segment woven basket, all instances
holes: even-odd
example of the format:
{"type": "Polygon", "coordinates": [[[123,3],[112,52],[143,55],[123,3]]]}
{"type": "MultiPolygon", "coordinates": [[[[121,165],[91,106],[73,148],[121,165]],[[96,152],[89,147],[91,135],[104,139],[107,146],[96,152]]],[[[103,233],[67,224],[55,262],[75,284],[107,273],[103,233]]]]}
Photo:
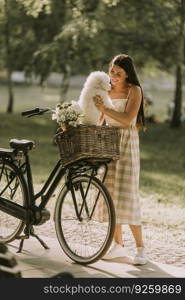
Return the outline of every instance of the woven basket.
{"type": "Polygon", "coordinates": [[[83,125],[79,125],[76,127],[69,127],[66,131],[58,133],[55,137],[56,143],[58,144],[62,163],[65,166],[71,163],[82,159],[88,158],[92,158],[92,159],[96,158],[100,159],[103,158],[119,159],[119,154],[120,132],[118,128],[105,126],[97,126],[93,125],[89,126],[83,125]]]}

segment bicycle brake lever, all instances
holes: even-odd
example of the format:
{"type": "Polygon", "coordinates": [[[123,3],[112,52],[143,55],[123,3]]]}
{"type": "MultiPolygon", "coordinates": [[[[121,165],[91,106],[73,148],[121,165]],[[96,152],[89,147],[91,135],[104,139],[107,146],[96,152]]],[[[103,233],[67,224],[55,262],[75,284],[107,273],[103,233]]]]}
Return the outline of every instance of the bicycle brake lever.
{"type": "Polygon", "coordinates": [[[27,118],[38,115],[38,113],[34,113],[26,116],[27,118]]]}
{"type": "Polygon", "coordinates": [[[36,112],[26,116],[26,117],[30,117],[38,115],[41,115],[50,110],[49,108],[45,109],[38,109],[41,111],[36,112]]]}

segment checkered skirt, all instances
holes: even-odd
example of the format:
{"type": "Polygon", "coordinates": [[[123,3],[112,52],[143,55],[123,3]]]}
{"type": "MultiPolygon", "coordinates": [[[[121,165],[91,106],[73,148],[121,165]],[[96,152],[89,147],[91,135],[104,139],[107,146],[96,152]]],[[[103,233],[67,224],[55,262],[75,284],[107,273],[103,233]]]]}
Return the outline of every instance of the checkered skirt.
{"type": "Polygon", "coordinates": [[[139,143],[139,139],[138,130],[132,127],[127,129],[121,129],[120,154],[120,159],[116,161],[112,161],[108,166],[108,172],[105,180],[105,184],[113,200],[115,208],[116,214],[116,224],[122,224],[141,225],[139,197],[139,180],[140,166],[139,143]]]}

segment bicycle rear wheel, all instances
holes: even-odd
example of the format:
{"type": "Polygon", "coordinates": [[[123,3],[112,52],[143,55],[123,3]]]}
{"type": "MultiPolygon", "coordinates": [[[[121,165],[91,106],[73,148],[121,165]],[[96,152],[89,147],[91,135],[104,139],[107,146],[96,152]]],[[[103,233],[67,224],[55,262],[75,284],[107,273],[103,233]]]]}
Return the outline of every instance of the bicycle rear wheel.
{"type": "MultiPolygon", "coordinates": [[[[18,204],[25,207],[26,195],[25,187],[22,176],[18,173],[16,168],[11,162],[5,161],[0,161],[0,197],[2,197],[8,200],[18,204]]],[[[24,226],[24,222],[0,210],[0,242],[5,242],[3,243],[9,242],[15,239],[17,235],[19,235],[23,229],[24,226]]]]}
{"type": "Polygon", "coordinates": [[[72,187],[69,189],[65,184],[58,197],[55,209],[55,226],[58,239],[61,246],[66,255],[76,262],[83,264],[87,264],[92,263],[100,259],[107,251],[112,241],[115,227],[115,212],[112,200],[107,190],[100,180],[94,177],[90,180],[89,176],[83,175],[85,176],[78,176],[72,180],[72,187]],[[76,210],[75,207],[75,201],[76,203],[76,210]]]}

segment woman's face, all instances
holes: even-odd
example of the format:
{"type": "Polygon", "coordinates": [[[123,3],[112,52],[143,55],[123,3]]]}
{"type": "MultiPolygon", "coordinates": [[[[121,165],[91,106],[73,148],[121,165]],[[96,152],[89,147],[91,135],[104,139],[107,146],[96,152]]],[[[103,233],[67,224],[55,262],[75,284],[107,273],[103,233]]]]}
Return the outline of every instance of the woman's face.
{"type": "Polygon", "coordinates": [[[114,86],[123,86],[124,83],[127,77],[127,73],[122,68],[118,66],[113,64],[110,68],[109,71],[109,75],[111,80],[111,84],[114,86]]]}

